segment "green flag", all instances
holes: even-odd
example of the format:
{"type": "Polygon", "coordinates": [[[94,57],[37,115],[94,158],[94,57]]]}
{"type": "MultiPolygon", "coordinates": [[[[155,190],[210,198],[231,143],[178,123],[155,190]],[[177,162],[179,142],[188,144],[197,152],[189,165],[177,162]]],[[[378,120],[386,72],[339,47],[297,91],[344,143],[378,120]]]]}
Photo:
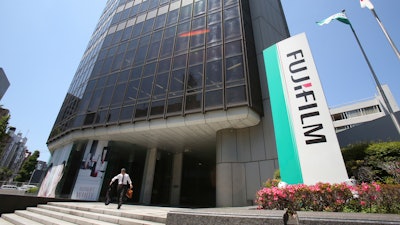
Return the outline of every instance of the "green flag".
{"type": "Polygon", "coordinates": [[[327,24],[328,24],[333,20],[337,20],[341,22],[346,24],[350,24],[350,22],[344,12],[339,12],[341,13],[337,13],[325,19],[318,22],[316,23],[321,26],[327,24]]]}

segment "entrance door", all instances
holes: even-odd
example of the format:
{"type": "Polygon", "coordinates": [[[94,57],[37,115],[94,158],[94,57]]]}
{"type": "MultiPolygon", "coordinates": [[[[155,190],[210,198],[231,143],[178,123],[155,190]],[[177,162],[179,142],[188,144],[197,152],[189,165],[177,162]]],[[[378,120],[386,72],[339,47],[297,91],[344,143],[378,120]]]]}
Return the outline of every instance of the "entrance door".
{"type": "MultiPolygon", "coordinates": [[[[141,189],[145,163],[146,157],[146,149],[140,147],[132,144],[120,142],[110,142],[109,144],[110,158],[107,170],[105,174],[101,195],[101,200],[104,200],[106,192],[109,186],[111,179],[115,176],[121,172],[121,168],[125,168],[127,173],[129,174],[132,180],[134,193],[132,199],[127,199],[127,203],[135,203],[139,202],[140,194],[141,189]]],[[[112,195],[115,200],[116,194],[116,184],[113,185],[112,191],[112,195]]]]}
{"type": "Polygon", "coordinates": [[[157,155],[157,161],[156,163],[154,177],[151,200],[152,204],[161,205],[169,205],[170,201],[170,194],[172,177],[172,173],[173,155],[169,152],[158,150],[157,155]]]}
{"type": "Polygon", "coordinates": [[[182,187],[181,192],[181,206],[200,207],[214,207],[216,203],[215,172],[215,163],[216,165],[215,151],[202,152],[188,152],[184,153],[183,158],[182,183],[181,184],[182,187]]]}

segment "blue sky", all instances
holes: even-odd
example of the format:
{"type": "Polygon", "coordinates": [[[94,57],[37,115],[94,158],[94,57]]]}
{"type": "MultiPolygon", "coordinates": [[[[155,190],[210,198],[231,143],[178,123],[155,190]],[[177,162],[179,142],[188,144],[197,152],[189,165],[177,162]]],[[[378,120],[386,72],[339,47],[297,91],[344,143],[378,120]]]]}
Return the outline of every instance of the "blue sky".
{"type": "MultiPolygon", "coordinates": [[[[28,138],[27,146],[31,151],[40,150],[41,154],[40,159],[46,161],[50,158],[46,142],[65,96],[91,35],[107,0],[42,0],[19,3],[10,0],[0,1],[0,27],[2,31],[0,38],[0,65],[4,70],[11,84],[0,104],[11,111],[10,126],[14,126],[28,138]]],[[[358,0],[281,0],[291,35],[306,33],[329,107],[333,107],[373,97],[377,94],[374,81],[350,28],[346,25],[336,21],[321,27],[316,25],[316,22],[345,9],[352,24],[381,83],[388,84],[396,100],[400,102],[400,62],[394,53],[371,12],[367,8],[361,9],[358,0]]],[[[374,4],[377,13],[397,47],[400,47],[399,11],[400,7],[400,0],[371,0],[374,4]]]]}

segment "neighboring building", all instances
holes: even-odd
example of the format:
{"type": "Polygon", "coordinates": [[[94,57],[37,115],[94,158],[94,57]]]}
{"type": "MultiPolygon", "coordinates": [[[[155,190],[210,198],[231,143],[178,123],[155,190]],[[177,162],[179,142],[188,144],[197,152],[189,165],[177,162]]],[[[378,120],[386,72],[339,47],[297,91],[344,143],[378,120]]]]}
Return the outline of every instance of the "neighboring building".
{"type": "MultiPolygon", "coordinates": [[[[388,109],[381,95],[379,93],[376,97],[369,99],[353,103],[338,107],[332,108],[330,110],[334,126],[337,132],[343,131],[367,122],[389,115],[388,109]]],[[[399,108],[388,86],[389,85],[382,85],[382,89],[383,89],[391,107],[394,112],[399,111],[399,108]]]]}
{"type": "Polygon", "coordinates": [[[47,170],[47,163],[43,161],[38,160],[37,164],[34,171],[33,171],[30,179],[29,184],[40,184],[43,179],[47,170]]]}
{"type": "MultiPolygon", "coordinates": [[[[345,147],[352,144],[362,143],[375,142],[400,141],[400,135],[393,122],[393,120],[390,115],[386,115],[380,118],[367,122],[363,123],[359,125],[346,130],[340,131],[342,132],[337,133],[338,140],[341,147],[345,147]]],[[[397,119],[397,121],[400,121],[400,111],[398,111],[393,114],[397,119]]]]}
{"type": "Polygon", "coordinates": [[[278,167],[276,148],[262,52],[267,47],[290,36],[280,1],[272,0],[109,0],[90,41],[64,100],[48,140],[48,147],[52,154],[47,175],[43,181],[38,195],[50,197],[59,196],[77,199],[98,200],[104,198],[110,180],[124,166],[132,177],[136,193],[131,201],[143,204],[153,204],[191,206],[237,206],[252,205],[256,192],[278,167]]]}
{"type": "Polygon", "coordinates": [[[0,66],[0,101],[4,95],[9,87],[10,85],[9,81],[3,69],[0,66]]]}
{"type": "Polygon", "coordinates": [[[7,116],[9,115],[9,110],[7,109],[5,109],[0,106],[0,117],[7,116]]]}
{"type": "Polygon", "coordinates": [[[25,159],[25,158],[29,157],[30,153],[27,149],[26,145],[27,139],[26,137],[22,137],[22,133],[18,133],[18,134],[15,133],[16,129],[15,127],[10,127],[7,132],[8,136],[0,160],[0,168],[5,167],[9,169],[14,173],[12,174],[17,174],[21,166],[25,159]]]}

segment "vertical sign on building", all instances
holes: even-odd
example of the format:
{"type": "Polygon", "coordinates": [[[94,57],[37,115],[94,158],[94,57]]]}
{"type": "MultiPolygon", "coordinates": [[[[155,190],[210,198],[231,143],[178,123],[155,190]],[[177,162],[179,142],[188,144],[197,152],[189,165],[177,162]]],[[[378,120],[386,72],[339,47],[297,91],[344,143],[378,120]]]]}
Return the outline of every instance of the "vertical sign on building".
{"type": "Polygon", "coordinates": [[[313,184],[321,182],[339,183],[345,181],[348,177],[327,104],[306,36],[302,33],[282,41],[264,50],[263,52],[272,111],[280,169],[282,181],[292,184],[302,183],[307,184],[313,184]]]}

